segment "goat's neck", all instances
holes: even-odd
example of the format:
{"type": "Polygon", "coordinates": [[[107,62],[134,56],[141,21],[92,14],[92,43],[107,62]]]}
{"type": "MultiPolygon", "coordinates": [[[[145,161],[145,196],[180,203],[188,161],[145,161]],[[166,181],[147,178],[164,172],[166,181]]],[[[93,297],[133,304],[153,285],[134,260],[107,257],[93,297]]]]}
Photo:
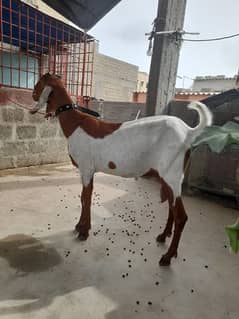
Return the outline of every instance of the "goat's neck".
{"type": "MultiPolygon", "coordinates": [[[[81,119],[81,112],[77,112],[74,110],[68,110],[64,112],[61,112],[58,116],[59,121],[63,132],[66,137],[68,138],[79,125],[79,116],[81,119]]],[[[52,109],[56,110],[60,107],[64,105],[70,105],[74,104],[71,98],[68,94],[64,87],[55,87],[53,93],[49,99],[49,103],[50,109],[52,109]]]]}
{"type": "Polygon", "coordinates": [[[64,134],[67,138],[74,132],[77,127],[79,127],[81,120],[81,112],[73,109],[60,113],[58,116],[61,127],[64,134]]]}
{"type": "Polygon", "coordinates": [[[55,109],[63,105],[69,105],[73,104],[73,102],[71,98],[68,94],[64,87],[62,87],[54,89],[53,94],[54,95],[52,99],[54,104],[55,104],[55,109]]]}

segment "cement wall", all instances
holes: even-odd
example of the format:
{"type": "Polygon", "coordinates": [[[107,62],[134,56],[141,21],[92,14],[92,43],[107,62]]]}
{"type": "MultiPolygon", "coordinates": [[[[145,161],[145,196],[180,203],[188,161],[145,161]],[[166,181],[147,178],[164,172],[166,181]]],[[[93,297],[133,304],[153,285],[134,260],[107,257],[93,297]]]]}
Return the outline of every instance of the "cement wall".
{"type": "Polygon", "coordinates": [[[114,122],[123,122],[135,119],[138,112],[139,110],[140,112],[140,116],[138,117],[145,117],[146,115],[146,105],[142,103],[119,102],[110,101],[106,101],[103,103],[103,107],[102,111],[99,106],[99,102],[95,101],[93,103],[92,101],[90,108],[100,113],[101,114],[103,119],[107,121],[114,122]]]}

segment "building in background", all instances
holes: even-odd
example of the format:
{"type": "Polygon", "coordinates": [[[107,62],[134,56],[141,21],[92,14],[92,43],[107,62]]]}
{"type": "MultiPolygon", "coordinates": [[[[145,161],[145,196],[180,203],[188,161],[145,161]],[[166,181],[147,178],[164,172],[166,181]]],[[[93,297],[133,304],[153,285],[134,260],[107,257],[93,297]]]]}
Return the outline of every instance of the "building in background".
{"type": "Polygon", "coordinates": [[[97,46],[95,50],[93,73],[92,98],[101,99],[108,101],[123,101],[127,102],[132,101],[133,96],[133,92],[136,90],[138,74],[138,66],[128,63],[100,53],[97,46]]]}
{"type": "Polygon", "coordinates": [[[238,76],[231,77],[227,77],[224,75],[220,75],[216,76],[197,76],[193,81],[192,87],[190,89],[186,89],[180,88],[176,89],[175,99],[178,100],[203,100],[214,95],[217,95],[225,91],[231,90],[232,89],[236,87],[236,81],[238,76]]]}
{"type": "Polygon", "coordinates": [[[138,74],[137,84],[137,88],[135,92],[133,94],[133,102],[138,103],[146,103],[147,90],[148,86],[149,75],[145,72],[143,72],[139,71],[138,74]]]}
{"type": "Polygon", "coordinates": [[[231,77],[227,77],[224,75],[219,75],[217,76],[198,76],[194,79],[192,87],[192,91],[211,92],[221,92],[229,90],[235,88],[237,76],[231,77]]]}
{"type": "Polygon", "coordinates": [[[147,91],[149,76],[149,74],[145,72],[139,71],[138,74],[137,83],[137,87],[136,92],[142,92],[146,93],[147,91]]]}
{"type": "MultiPolygon", "coordinates": [[[[193,84],[190,89],[180,88],[176,88],[176,91],[174,99],[177,100],[186,100],[190,101],[195,100],[203,100],[214,95],[217,95],[225,91],[230,90],[239,86],[239,75],[235,75],[234,77],[227,77],[224,75],[220,75],[216,76],[198,76],[193,80],[193,84]]],[[[139,80],[138,83],[137,92],[134,92],[133,98],[133,102],[140,103],[146,103],[147,90],[143,91],[140,90],[140,86],[144,84],[139,80]]]]}

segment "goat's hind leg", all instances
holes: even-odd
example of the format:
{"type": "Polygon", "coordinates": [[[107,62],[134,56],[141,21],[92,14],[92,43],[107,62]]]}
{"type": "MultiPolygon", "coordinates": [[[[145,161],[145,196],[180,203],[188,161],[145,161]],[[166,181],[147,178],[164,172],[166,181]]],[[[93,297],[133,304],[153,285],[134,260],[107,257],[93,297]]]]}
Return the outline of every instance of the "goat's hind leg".
{"type": "Polygon", "coordinates": [[[174,233],[172,241],[168,250],[166,254],[161,257],[160,263],[159,261],[160,266],[166,266],[170,265],[171,259],[173,257],[177,257],[177,251],[179,243],[181,236],[182,233],[187,220],[187,215],[185,211],[183,203],[181,197],[177,197],[175,203],[172,207],[173,214],[175,227],[174,228],[174,233]]]}
{"type": "Polygon", "coordinates": [[[171,237],[172,233],[173,222],[174,220],[173,211],[171,207],[169,205],[169,210],[167,222],[165,228],[163,232],[157,236],[156,241],[159,243],[163,243],[165,242],[167,237],[171,237]]]}
{"type": "Polygon", "coordinates": [[[81,199],[82,209],[80,219],[76,226],[75,225],[75,230],[79,233],[78,238],[83,241],[87,239],[89,235],[89,231],[91,227],[91,202],[93,187],[93,177],[92,177],[88,185],[86,186],[85,187],[83,183],[83,187],[81,195],[81,199]]]}

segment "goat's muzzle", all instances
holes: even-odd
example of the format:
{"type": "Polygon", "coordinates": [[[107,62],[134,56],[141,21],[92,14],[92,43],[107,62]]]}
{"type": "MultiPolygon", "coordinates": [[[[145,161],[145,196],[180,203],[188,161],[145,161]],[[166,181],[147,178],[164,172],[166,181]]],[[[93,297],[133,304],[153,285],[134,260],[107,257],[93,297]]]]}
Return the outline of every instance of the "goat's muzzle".
{"type": "Polygon", "coordinates": [[[32,97],[34,101],[38,101],[39,99],[39,97],[36,92],[33,92],[32,97]]]}
{"type": "Polygon", "coordinates": [[[31,114],[35,114],[37,112],[43,107],[47,104],[49,96],[52,91],[52,87],[48,86],[45,86],[39,97],[35,90],[33,92],[32,96],[35,101],[37,101],[37,103],[30,111],[31,114]]]}

